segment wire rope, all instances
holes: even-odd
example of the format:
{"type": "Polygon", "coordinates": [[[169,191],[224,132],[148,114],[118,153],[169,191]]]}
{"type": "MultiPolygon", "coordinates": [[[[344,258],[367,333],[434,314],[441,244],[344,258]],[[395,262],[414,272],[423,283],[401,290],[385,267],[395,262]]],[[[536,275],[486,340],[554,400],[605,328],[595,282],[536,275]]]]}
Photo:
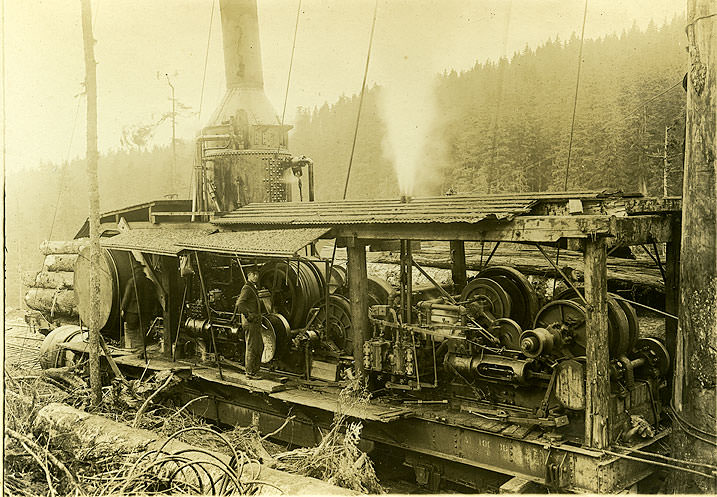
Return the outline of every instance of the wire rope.
{"type": "Polygon", "coordinates": [[[204,64],[202,81],[198,114],[198,119],[201,123],[201,116],[203,104],[203,100],[205,88],[206,77],[208,64],[208,58],[211,38],[213,23],[214,14],[215,10],[216,0],[213,0],[211,10],[208,30],[208,34],[205,52],[204,64]]]}
{"type": "Polygon", "coordinates": [[[371,31],[370,34],[365,67],[359,101],[356,121],[351,151],[347,173],[343,193],[342,200],[346,199],[352,166],[357,138],[363,101],[365,93],[366,83],[374,35],[378,4],[378,0],[375,0],[371,31]]]}
{"type": "Polygon", "coordinates": [[[715,478],[715,475],[706,473],[682,466],[667,463],[644,458],[619,453],[611,450],[603,449],[602,452],[609,455],[621,458],[655,465],[663,467],[687,472],[708,478],[715,478]]]}
{"type": "Polygon", "coordinates": [[[586,23],[588,4],[588,0],[585,0],[584,14],[582,24],[578,63],[574,98],[569,142],[568,153],[564,185],[564,190],[567,191],[570,164],[572,152],[576,112],[579,90],[584,42],[584,36],[586,23]]]}
{"type": "MultiPolygon", "coordinates": [[[[281,129],[283,132],[283,128],[285,119],[285,115],[290,87],[291,78],[294,59],[296,43],[297,36],[301,9],[302,0],[299,0],[297,10],[295,24],[290,61],[288,72],[284,99],[282,112],[281,123],[281,129]]],[[[277,146],[277,152],[279,147],[277,146]]]]}
{"type": "MultiPolygon", "coordinates": [[[[582,24],[578,62],[576,80],[574,98],[570,131],[568,152],[563,191],[567,191],[570,165],[572,153],[576,112],[582,64],[582,58],[584,43],[584,36],[586,21],[588,4],[588,0],[585,0],[584,12],[582,24]]],[[[560,246],[557,246],[555,265],[558,266],[560,254],[560,246]]],[[[553,288],[553,295],[555,292],[557,283],[557,279],[554,279],[553,288]]]]}

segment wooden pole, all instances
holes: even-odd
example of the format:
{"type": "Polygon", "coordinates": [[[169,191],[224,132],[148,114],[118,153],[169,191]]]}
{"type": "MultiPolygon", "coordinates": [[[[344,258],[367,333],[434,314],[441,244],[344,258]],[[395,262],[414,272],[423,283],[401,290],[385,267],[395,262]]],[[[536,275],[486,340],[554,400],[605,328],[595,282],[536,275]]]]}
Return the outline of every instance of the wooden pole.
{"type": "Polygon", "coordinates": [[[584,263],[585,298],[587,302],[587,311],[586,330],[587,334],[586,353],[586,389],[585,426],[585,446],[601,449],[609,445],[608,415],[610,386],[608,348],[607,287],[606,246],[603,237],[594,240],[588,239],[585,246],[584,263]]]}
{"type": "MultiPolygon", "coordinates": [[[[714,0],[687,0],[687,28],[689,63],[686,114],[686,134],[683,199],[680,281],[680,304],[674,367],[673,398],[675,417],[680,421],[673,424],[672,448],[673,457],[710,464],[717,464],[717,396],[715,388],[717,381],[717,230],[717,67],[717,20],[714,0]]],[[[715,479],[708,479],[684,472],[671,474],[670,483],[672,491],[680,493],[715,493],[715,479]]]]}
{"type": "Polygon", "coordinates": [[[349,295],[353,332],[353,347],[355,370],[357,376],[364,380],[363,349],[365,340],[369,332],[367,291],[366,245],[361,240],[349,239],[347,245],[347,273],[349,288],[349,295]]]}
{"type": "MultiPolygon", "coordinates": [[[[671,241],[666,243],[666,250],[665,273],[666,277],[665,286],[665,311],[670,314],[677,316],[679,312],[680,284],[679,280],[680,276],[681,229],[681,218],[675,215],[671,220],[671,241]]],[[[665,340],[667,348],[671,358],[675,358],[677,327],[677,321],[670,317],[665,317],[665,340]]]]}
{"type": "Polygon", "coordinates": [[[179,285],[178,259],[174,257],[164,256],[161,259],[161,270],[160,277],[162,281],[162,285],[166,292],[163,319],[163,355],[169,359],[172,357],[172,345],[175,340],[176,334],[179,324],[180,308],[182,305],[182,297],[179,285]]]}
{"type": "Polygon", "coordinates": [[[454,240],[450,242],[451,267],[452,275],[452,279],[455,291],[459,292],[463,290],[467,282],[466,267],[465,252],[464,241],[460,240],[454,240]]]}
{"type": "Polygon", "coordinates": [[[87,123],[86,155],[89,192],[90,263],[90,313],[88,325],[89,329],[89,361],[90,381],[93,405],[98,406],[102,399],[100,367],[99,357],[100,341],[99,319],[100,313],[100,253],[99,230],[100,226],[99,207],[97,127],[96,63],[94,53],[94,39],[92,29],[91,0],[81,0],[81,12],[86,75],[85,84],[87,123]]]}

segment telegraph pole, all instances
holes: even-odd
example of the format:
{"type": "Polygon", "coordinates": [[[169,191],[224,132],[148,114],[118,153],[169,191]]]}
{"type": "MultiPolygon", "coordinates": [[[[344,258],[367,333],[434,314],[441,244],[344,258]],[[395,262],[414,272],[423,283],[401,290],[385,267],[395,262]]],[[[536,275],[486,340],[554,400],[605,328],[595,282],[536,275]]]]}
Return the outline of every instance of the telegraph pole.
{"type": "MultiPolygon", "coordinates": [[[[717,117],[717,19],[713,0],[687,0],[687,32],[689,56],[686,115],[686,134],[682,220],[679,323],[677,333],[673,390],[674,418],[672,440],[672,454],[674,458],[717,465],[717,347],[717,117]]],[[[676,472],[671,475],[670,484],[674,493],[715,493],[715,478],[707,478],[684,472],[676,472]]]]}
{"type": "Polygon", "coordinates": [[[81,8],[83,39],[85,58],[85,87],[87,114],[87,135],[86,154],[89,191],[90,262],[90,304],[89,335],[89,358],[90,383],[92,394],[92,403],[96,406],[100,404],[102,397],[99,355],[99,340],[100,289],[99,268],[100,254],[99,231],[99,194],[98,179],[97,112],[96,64],[94,53],[94,39],[92,29],[91,0],[81,0],[81,8]]]}

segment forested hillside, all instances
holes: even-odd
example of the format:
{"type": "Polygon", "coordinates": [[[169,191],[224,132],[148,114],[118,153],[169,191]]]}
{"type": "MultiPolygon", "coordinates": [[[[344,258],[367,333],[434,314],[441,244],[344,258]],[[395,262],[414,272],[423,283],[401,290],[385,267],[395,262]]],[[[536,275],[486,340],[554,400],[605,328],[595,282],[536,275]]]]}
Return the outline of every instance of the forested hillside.
{"type": "MultiPolygon", "coordinates": [[[[17,308],[21,300],[21,271],[41,270],[43,258],[39,251],[39,244],[46,239],[63,240],[72,239],[87,217],[89,205],[87,183],[86,162],[77,158],[66,165],[45,164],[19,171],[15,170],[6,172],[6,211],[5,228],[6,270],[6,305],[17,308]]],[[[172,153],[169,146],[143,150],[137,149],[111,152],[100,157],[98,172],[102,212],[160,198],[170,193],[170,175],[172,167],[172,153]]],[[[177,142],[177,175],[175,192],[182,198],[188,198],[194,149],[193,142],[177,142]]]]}
{"type": "MultiPolygon", "coordinates": [[[[459,73],[453,71],[437,76],[436,91],[439,113],[432,123],[435,130],[434,141],[425,152],[429,158],[418,175],[418,194],[448,192],[498,192],[564,189],[580,39],[574,36],[569,40],[549,40],[535,50],[528,48],[506,60],[479,62],[470,70],[459,73]]],[[[651,194],[663,194],[663,158],[666,126],[668,130],[667,154],[669,159],[668,194],[673,195],[681,193],[681,162],[685,95],[680,84],[687,65],[682,17],[674,19],[660,28],[653,24],[643,31],[635,29],[585,43],[567,189],[605,188],[636,192],[644,188],[651,194]]],[[[316,163],[318,199],[341,198],[348,164],[358,104],[357,95],[317,109],[300,109],[292,139],[292,150],[312,157],[316,163]]],[[[365,98],[348,196],[353,197],[396,196],[397,188],[391,163],[382,151],[385,129],[380,108],[381,87],[372,87],[365,98]]]]}
{"type": "MultiPolygon", "coordinates": [[[[435,75],[439,115],[426,117],[435,131],[425,152],[427,159],[418,174],[416,195],[449,192],[496,192],[564,189],[579,42],[574,36],[568,41],[550,40],[534,50],[529,48],[499,62],[479,61],[471,70],[435,75]]],[[[636,192],[644,186],[651,195],[662,195],[665,129],[669,127],[667,153],[669,159],[668,194],[681,194],[681,162],[685,95],[680,84],[687,65],[683,27],[686,20],[679,18],[659,28],[655,26],[585,42],[568,185],[569,189],[605,188],[636,192]]],[[[42,239],[71,239],[88,214],[85,161],[76,160],[64,165],[47,164],[6,173],[6,208],[5,231],[7,304],[16,308],[21,299],[20,271],[40,269],[42,262],[38,247],[42,239]]],[[[348,166],[359,98],[353,95],[315,109],[300,109],[290,141],[293,154],[304,154],[315,160],[317,200],[341,198],[348,166]]],[[[101,156],[99,174],[102,211],[160,198],[169,193],[172,158],[169,146],[114,152],[101,156]]],[[[382,116],[380,86],[373,86],[365,96],[349,191],[349,198],[396,197],[398,188],[389,153],[385,153],[386,126],[382,116]]],[[[178,145],[176,190],[180,198],[188,198],[194,144],[187,142],[178,145]]]]}

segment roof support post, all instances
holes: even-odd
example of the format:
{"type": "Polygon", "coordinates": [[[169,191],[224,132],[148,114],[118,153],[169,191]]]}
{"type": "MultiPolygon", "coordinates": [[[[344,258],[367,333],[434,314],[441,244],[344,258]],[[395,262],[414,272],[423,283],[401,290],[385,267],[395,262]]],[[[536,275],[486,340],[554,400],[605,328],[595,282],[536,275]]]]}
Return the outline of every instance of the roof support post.
{"type": "Polygon", "coordinates": [[[463,290],[467,282],[466,265],[464,241],[460,240],[451,240],[450,245],[452,279],[455,293],[463,290]]]}
{"type": "Polygon", "coordinates": [[[608,415],[610,386],[609,373],[608,340],[607,296],[606,244],[604,238],[586,239],[584,257],[585,277],[585,297],[587,304],[586,330],[587,334],[586,353],[586,394],[585,417],[585,445],[592,448],[602,449],[609,445],[608,415]]]}
{"type": "Polygon", "coordinates": [[[180,308],[182,304],[182,296],[180,295],[179,282],[178,259],[174,257],[162,256],[160,260],[161,264],[160,280],[164,289],[166,290],[165,299],[165,305],[163,311],[163,330],[162,334],[163,342],[163,355],[170,360],[173,357],[172,352],[172,348],[179,324],[179,320],[180,308]]]}
{"type": "Polygon", "coordinates": [[[353,351],[356,376],[363,381],[365,377],[363,361],[363,347],[369,332],[367,290],[366,246],[363,240],[352,238],[346,238],[347,252],[347,272],[349,288],[349,296],[352,322],[353,326],[353,351]]]}
{"type": "Polygon", "coordinates": [[[400,279],[401,301],[402,322],[409,324],[411,323],[412,295],[412,273],[413,269],[412,250],[411,240],[400,240],[400,279]]]}

